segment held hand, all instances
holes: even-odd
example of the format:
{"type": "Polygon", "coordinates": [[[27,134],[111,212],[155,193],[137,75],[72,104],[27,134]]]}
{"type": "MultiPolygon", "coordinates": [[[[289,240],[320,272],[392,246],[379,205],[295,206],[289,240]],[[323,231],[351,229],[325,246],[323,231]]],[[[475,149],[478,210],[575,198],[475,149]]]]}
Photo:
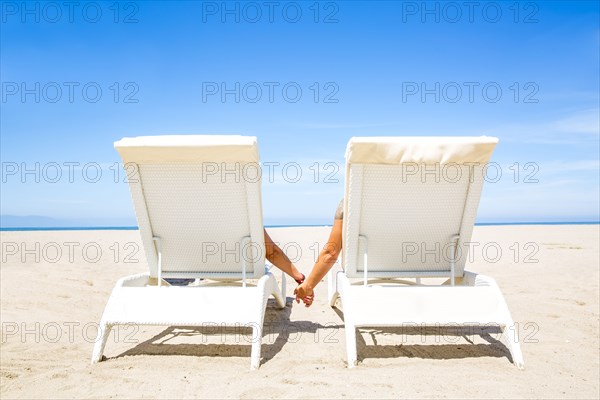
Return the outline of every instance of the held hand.
{"type": "Polygon", "coordinates": [[[299,303],[301,299],[305,303],[305,307],[309,307],[312,303],[314,299],[314,293],[313,289],[307,286],[306,281],[300,285],[294,290],[295,298],[296,302],[299,303]]]}

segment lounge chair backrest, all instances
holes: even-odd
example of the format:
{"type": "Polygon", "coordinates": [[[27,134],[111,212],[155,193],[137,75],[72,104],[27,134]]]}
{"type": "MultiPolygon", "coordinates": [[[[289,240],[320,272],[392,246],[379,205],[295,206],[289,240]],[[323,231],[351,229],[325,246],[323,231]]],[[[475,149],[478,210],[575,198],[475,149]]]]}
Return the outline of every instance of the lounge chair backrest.
{"type": "Polygon", "coordinates": [[[367,254],[367,274],[369,278],[413,277],[449,277],[453,268],[455,278],[463,275],[487,164],[498,140],[490,137],[355,137],[350,140],[346,153],[346,181],[344,211],[343,252],[343,265],[348,277],[365,278],[364,259],[367,254]]]}
{"type": "Polygon", "coordinates": [[[244,275],[248,278],[260,278],[264,273],[264,243],[261,201],[261,185],[258,149],[256,138],[230,135],[177,135],[125,138],[113,144],[120,154],[129,179],[129,185],[143,245],[152,277],[158,277],[159,247],[161,256],[161,278],[173,278],[241,279],[244,275]]]}

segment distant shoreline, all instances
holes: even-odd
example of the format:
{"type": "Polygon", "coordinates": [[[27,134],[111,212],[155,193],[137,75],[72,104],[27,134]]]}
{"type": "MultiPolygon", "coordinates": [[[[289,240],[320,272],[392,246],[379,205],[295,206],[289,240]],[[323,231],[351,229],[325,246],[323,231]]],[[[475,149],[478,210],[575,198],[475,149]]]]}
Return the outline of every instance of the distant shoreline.
{"type": "MultiPolygon", "coordinates": [[[[73,231],[77,231],[79,230],[86,231],[101,230],[99,231],[114,230],[138,230],[138,226],[110,227],[104,227],[101,226],[97,227],[0,227],[0,231],[73,231]]],[[[475,223],[475,226],[508,226],[531,225],[596,225],[600,224],[600,221],[584,221],[582,222],[487,222],[475,223]]],[[[325,224],[304,224],[298,225],[291,224],[287,225],[265,225],[265,228],[283,228],[306,227],[321,227],[332,226],[325,224]]]]}

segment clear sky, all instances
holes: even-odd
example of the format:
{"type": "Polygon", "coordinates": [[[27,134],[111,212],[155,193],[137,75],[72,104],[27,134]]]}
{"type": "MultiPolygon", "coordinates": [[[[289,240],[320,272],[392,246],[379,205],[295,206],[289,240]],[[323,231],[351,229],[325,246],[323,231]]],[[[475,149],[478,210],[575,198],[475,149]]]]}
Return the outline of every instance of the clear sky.
{"type": "MultiPolygon", "coordinates": [[[[0,214],[7,216],[41,216],[55,219],[37,224],[135,225],[133,210],[122,172],[115,183],[117,156],[112,143],[125,136],[168,134],[232,133],[258,136],[261,161],[273,163],[272,172],[262,183],[265,224],[329,224],[343,191],[345,145],[351,136],[400,135],[493,135],[501,139],[492,160],[500,166],[502,178],[485,186],[478,221],[597,221],[599,217],[599,100],[600,7],[597,1],[577,2],[289,2],[285,1],[229,2],[20,2],[2,1],[1,32],[1,136],[2,182],[0,214]],[[295,182],[298,165],[303,176],[295,182]]],[[[15,219],[3,217],[4,225],[15,219]]]]}

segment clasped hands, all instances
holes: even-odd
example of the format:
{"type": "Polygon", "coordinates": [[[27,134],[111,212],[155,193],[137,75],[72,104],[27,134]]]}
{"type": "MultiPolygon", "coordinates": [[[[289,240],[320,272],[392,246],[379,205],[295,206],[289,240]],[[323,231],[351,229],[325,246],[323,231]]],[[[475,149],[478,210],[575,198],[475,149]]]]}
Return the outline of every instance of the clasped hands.
{"type": "Polygon", "coordinates": [[[294,291],[295,299],[297,303],[303,302],[306,307],[310,307],[314,300],[314,293],[313,288],[308,285],[306,281],[297,287],[294,291]]]}

